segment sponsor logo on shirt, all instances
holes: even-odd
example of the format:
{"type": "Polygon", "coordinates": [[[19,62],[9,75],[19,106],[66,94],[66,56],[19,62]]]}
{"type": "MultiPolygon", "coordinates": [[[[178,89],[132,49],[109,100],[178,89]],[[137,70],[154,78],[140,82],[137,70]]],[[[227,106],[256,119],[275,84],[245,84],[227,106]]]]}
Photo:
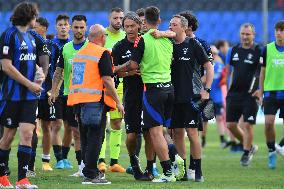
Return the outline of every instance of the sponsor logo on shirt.
{"type": "Polygon", "coordinates": [[[249,53],[247,57],[248,58],[244,60],[244,62],[249,64],[253,64],[252,57],[253,59],[253,54],[249,53]]]}
{"type": "Polygon", "coordinates": [[[26,54],[24,53],[23,52],[20,56],[19,60],[21,61],[36,60],[36,54],[30,53],[26,54]]]}
{"type": "Polygon", "coordinates": [[[28,49],[28,47],[25,41],[22,41],[21,45],[19,49],[20,50],[24,50],[28,49]]]}
{"type": "Polygon", "coordinates": [[[272,66],[280,66],[284,65],[284,59],[272,59],[272,66]]]}
{"type": "Polygon", "coordinates": [[[126,50],[128,51],[125,53],[126,54],[122,56],[122,58],[126,58],[131,57],[131,53],[130,50],[126,50]]]}
{"type": "Polygon", "coordinates": [[[239,61],[238,53],[234,54],[234,55],[232,60],[235,61],[239,61]]]}
{"type": "Polygon", "coordinates": [[[9,46],[3,46],[3,53],[4,55],[8,55],[9,51],[9,46]]]}
{"type": "Polygon", "coordinates": [[[252,116],[251,116],[247,119],[250,121],[254,121],[254,117],[252,116]]]}

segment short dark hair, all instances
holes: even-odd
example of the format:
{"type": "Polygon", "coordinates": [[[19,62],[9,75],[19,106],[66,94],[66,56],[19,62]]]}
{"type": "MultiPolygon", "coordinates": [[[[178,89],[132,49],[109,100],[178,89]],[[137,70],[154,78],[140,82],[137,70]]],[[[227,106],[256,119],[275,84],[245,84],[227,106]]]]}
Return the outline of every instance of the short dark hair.
{"type": "Polygon", "coordinates": [[[25,26],[28,25],[29,22],[38,16],[38,9],[36,4],[34,3],[27,2],[24,2],[20,3],[14,8],[12,16],[10,17],[10,21],[11,21],[13,25],[25,26]]]}
{"type": "Polygon", "coordinates": [[[217,49],[219,49],[225,45],[225,44],[229,42],[227,41],[222,39],[217,41],[215,46],[216,46],[217,49]]]}
{"type": "Polygon", "coordinates": [[[281,20],[277,22],[274,27],[275,30],[280,29],[280,30],[284,30],[284,20],[281,20]]]}
{"type": "Polygon", "coordinates": [[[46,37],[47,39],[52,40],[53,39],[55,35],[53,34],[47,34],[46,37]]]}
{"type": "Polygon", "coordinates": [[[198,27],[198,21],[196,17],[195,17],[191,11],[184,11],[178,14],[184,17],[188,20],[188,27],[189,27],[193,30],[191,31],[196,31],[198,27]]]}
{"type": "Polygon", "coordinates": [[[145,16],[145,9],[143,8],[139,8],[141,9],[137,9],[136,12],[136,13],[139,17],[144,16],[145,16]]]}
{"type": "Polygon", "coordinates": [[[72,17],[72,24],[75,20],[78,21],[83,21],[87,22],[87,19],[85,15],[76,15],[72,17]]]}
{"type": "Polygon", "coordinates": [[[36,23],[37,22],[42,26],[46,27],[47,30],[49,26],[49,23],[46,18],[40,17],[36,19],[36,23]]]}
{"type": "Polygon", "coordinates": [[[67,20],[69,22],[70,17],[66,14],[59,14],[56,19],[56,23],[61,20],[67,20]]]}
{"type": "Polygon", "coordinates": [[[115,12],[123,12],[123,9],[119,7],[115,7],[111,9],[110,13],[115,12]]]}
{"type": "Polygon", "coordinates": [[[160,11],[157,7],[153,6],[149,6],[151,7],[147,7],[145,10],[145,19],[147,22],[148,23],[152,25],[157,25],[160,17],[160,11]]]}

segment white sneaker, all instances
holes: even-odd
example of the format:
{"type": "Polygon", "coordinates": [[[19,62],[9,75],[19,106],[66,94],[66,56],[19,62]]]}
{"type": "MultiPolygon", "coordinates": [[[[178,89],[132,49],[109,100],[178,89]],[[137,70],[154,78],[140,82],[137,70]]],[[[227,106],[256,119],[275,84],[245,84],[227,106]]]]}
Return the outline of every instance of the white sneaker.
{"type": "Polygon", "coordinates": [[[175,176],[177,180],[178,180],[182,179],[185,173],[184,161],[178,154],[176,155],[175,156],[175,161],[171,163],[173,164],[172,167],[172,172],[175,176]]]}
{"type": "Polygon", "coordinates": [[[83,171],[82,173],[84,166],[85,168],[85,165],[82,160],[81,163],[79,166],[79,167],[78,171],[71,175],[69,176],[78,177],[83,177],[84,176],[83,171]]]}
{"type": "Polygon", "coordinates": [[[283,157],[284,157],[284,146],[281,147],[279,144],[275,143],[275,147],[277,152],[283,157]]]}
{"type": "Polygon", "coordinates": [[[31,170],[27,170],[26,175],[26,177],[35,177],[36,176],[36,172],[35,172],[31,170]]]}
{"type": "Polygon", "coordinates": [[[188,180],[195,180],[195,170],[189,169],[188,168],[187,175],[188,180]]]}
{"type": "Polygon", "coordinates": [[[156,183],[171,182],[176,182],[176,179],[174,174],[173,174],[170,176],[166,176],[163,174],[161,174],[160,177],[156,178],[153,179],[152,182],[156,183]]]}

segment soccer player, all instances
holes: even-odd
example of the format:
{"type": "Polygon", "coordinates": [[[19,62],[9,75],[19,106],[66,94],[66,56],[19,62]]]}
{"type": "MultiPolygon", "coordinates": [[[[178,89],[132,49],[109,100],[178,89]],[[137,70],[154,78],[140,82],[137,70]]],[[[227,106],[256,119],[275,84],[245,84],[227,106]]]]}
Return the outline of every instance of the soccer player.
{"type": "Polygon", "coordinates": [[[227,96],[226,101],[226,117],[227,127],[231,132],[243,145],[243,154],[239,163],[243,166],[248,166],[251,161],[253,156],[256,152],[258,148],[257,145],[253,145],[253,125],[255,124],[258,107],[256,100],[256,98],[252,95],[255,90],[254,78],[259,76],[259,64],[261,60],[261,47],[254,42],[255,34],[255,30],[253,25],[249,23],[244,23],[240,28],[240,36],[241,44],[238,44],[228,51],[227,58],[227,63],[233,67],[232,79],[227,96]],[[242,131],[237,124],[241,116],[243,116],[244,123],[244,130],[242,131]]]}
{"type": "MultiPolygon", "coordinates": [[[[111,127],[109,140],[110,158],[110,163],[109,172],[119,172],[124,173],[126,170],[118,163],[118,159],[120,154],[121,142],[122,133],[121,126],[123,116],[120,112],[116,111],[112,111],[110,114],[110,125],[111,127]]],[[[111,50],[116,43],[121,40],[125,37],[125,32],[121,29],[122,25],[122,21],[124,14],[121,8],[116,7],[110,11],[109,20],[109,25],[105,32],[107,36],[106,41],[104,47],[111,50]]],[[[99,162],[99,171],[105,172],[107,168],[105,162],[106,140],[106,136],[104,141],[100,155],[99,162]]],[[[118,81],[117,82],[118,86],[117,87],[117,92],[119,96],[121,101],[123,97],[123,83],[118,81]]]]}
{"type": "MultiPolygon", "coordinates": [[[[61,50],[60,57],[58,61],[58,64],[55,71],[52,85],[51,94],[49,98],[50,103],[53,104],[55,101],[59,89],[62,82],[62,75],[64,82],[64,89],[65,103],[67,103],[67,95],[69,94],[70,74],[71,74],[72,62],[74,57],[78,51],[80,49],[88,43],[86,39],[85,34],[87,27],[86,22],[88,21],[84,15],[75,15],[72,19],[73,40],[65,44],[61,50]]],[[[82,165],[81,164],[80,137],[77,120],[75,119],[75,115],[72,106],[67,106],[66,111],[66,122],[71,128],[73,132],[75,143],[76,158],[78,165],[82,165]]],[[[66,163],[67,159],[64,159],[57,162],[56,168],[62,169],[66,167],[66,163]]],[[[80,173],[83,167],[79,166],[79,171],[80,173]]],[[[72,167],[70,164],[68,167],[72,167]]]]}
{"type": "MultiPolygon", "coordinates": [[[[52,129],[51,130],[51,138],[54,154],[56,158],[57,162],[64,162],[63,166],[59,166],[56,168],[71,168],[71,165],[68,159],[67,160],[69,149],[70,151],[70,146],[72,139],[72,131],[67,122],[66,108],[67,110],[66,98],[63,94],[64,86],[62,85],[59,91],[58,97],[54,104],[56,116],[56,120],[52,121],[51,124],[52,129]],[[60,130],[63,123],[64,123],[64,131],[63,140],[61,139],[60,134],[60,130]],[[60,161],[64,159],[66,161],[60,161]]],[[[64,14],[59,14],[56,19],[56,32],[57,30],[56,36],[52,41],[58,45],[62,49],[65,44],[70,41],[69,30],[70,32],[69,16],[64,14]]],[[[50,160],[50,156],[44,156],[42,159],[43,162],[47,162],[50,160]]],[[[45,163],[43,163],[43,169],[45,169],[45,163]]],[[[76,177],[76,172],[75,175],[76,177]]]]}
{"type": "MultiPolygon", "coordinates": [[[[129,154],[131,166],[133,171],[134,178],[137,180],[153,180],[152,171],[152,162],[154,158],[154,154],[151,143],[150,145],[148,140],[145,139],[145,147],[147,162],[147,166],[146,171],[144,177],[139,164],[139,159],[137,153],[137,139],[142,132],[141,126],[142,120],[141,118],[142,114],[142,106],[143,84],[140,74],[140,70],[134,70],[127,72],[117,72],[118,77],[123,79],[124,102],[125,110],[125,127],[127,135],[126,142],[127,149],[129,154]]],[[[125,15],[122,22],[122,25],[126,33],[126,37],[122,40],[117,43],[113,48],[112,53],[113,60],[115,66],[121,65],[129,61],[134,50],[134,42],[137,37],[142,24],[142,22],[137,14],[133,12],[130,12],[125,15]]],[[[146,138],[150,136],[147,134],[146,138]]]]}
{"type": "Polygon", "coordinates": [[[137,10],[136,13],[140,18],[142,22],[142,26],[140,30],[140,33],[143,34],[147,32],[148,30],[145,24],[145,9],[143,8],[141,8],[137,10]]]}
{"type": "MultiPolygon", "coordinates": [[[[284,20],[280,20],[275,24],[274,29],[275,36],[276,40],[270,43],[264,48],[263,55],[263,63],[261,68],[260,79],[260,88],[257,94],[261,102],[263,101],[265,120],[265,130],[266,142],[268,149],[269,153],[268,158],[268,167],[273,170],[276,166],[276,149],[284,157],[284,149],[277,144],[275,144],[275,132],[274,128],[275,116],[278,110],[280,109],[279,117],[284,119],[284,82],[283,78],[284,68],[284,20]]],[[[283,138],[279,144],[283,146],[284,142],[283,138]]]]}
{"type": "Polygon", "coordinates": [[[46,39],[46,34],[49,24],[48,22],[45,18],[41,17],[36,20],[36,24],[35,25],[34,30],[42,36],[46,41],[48,51],[49,55],[49,71],[47,75],[46,79],[42,86],[44,90],[42,91],[38,106],[38,117],[40,120],[43,133],[42,140],[42,146],[43,150],[42,159],[42,170],[45,171],[52,171],[52,169],[49,163],[50,159],[51,136],[51,121],[55,121],[55,120],[60,118],[56,111],[56,110],[55,106],[50,106],[48,102],[48,96],[47,92],[51,89],[52,85],[52,79],[54,71],[55,71],[56,63],[59,57],[60,48],[55,42],[46,39]]]}
{"type": "Polygon", "coordinates": [[[218,40],[216,43],[216,47],[218,50],[219,51],[218,54],[221,58],[223,62],[224,64],[226,60],[226,56],[228,51],[230,47],[228,41],[224,40],[218,40]]]}
{"type": "MultiPolygon", "coordinates": [[[[143,120],[144,124],[142,128],[149,131],[153,147],[161,162],[163,170],[163,174],[158,178],[153,179],[152,182],[175,182],[176,180],[175,176],[172,172],[171,167],[171,162],[169,158],[167,143],[163,135],[163,126],[169,126],[170,122],[169,121],[172,110],[174,98],[174,91],[171,83],[170,70],[173,48],[172,42],[166,38],[155,39],[150,33],[157,29],[160,22],[160,11],[157,7],[151,6],[145,9],[145,23],[149,31],[142,36],[138,37],[134,43],[134,50],[130,61],[120,66],[120,70],[134,70],[140,67],[141,74],[144,85],[143,104],[143,120]]],[[[183,169],[183,161],[181,160],[182,167],[179,170],[183,169]]],[[[174,166],[180,165],[180,161],[179,163],[174,166]]]]}
{"type": "MultiPolygon", "coordinates": [[[[0,142],[0,185],[5,188],[13,188],[5,172],[6,167],[12,142],[17,130],[19,126],[20,140],[17,154],[18,160],[18,180],[16,184],[16,188],[25,188],[32,189],[39,188],[35,185],[32,185],[26,177],[26,173],[28,169],[28,165],[32,150],[31,143],[34,127],[35,129],[36,112],[38,100],[38,96],[42,89],[40,85],[44,79],[43,73],[37,70],[37,61],[40,57],[37,51],[44,46],[37,46],[35,37],[27,30],[34,27],[38,11],[36,5],[32,3],[23,2],[16,6],[11,17],[12,26],[7,29],[1,36],[0,43],[1,50],[0,55],[3,70],[5,73],[2,89],[0,92],[0,99],[5,101],[6,103],[1,116],[0,124],[5,125],[4,134],[0,142]]],[[[46,74],[48,65],[41,66],[46,74]]],[[[43,49],[40,50],[44,53],[43,49]]]]}

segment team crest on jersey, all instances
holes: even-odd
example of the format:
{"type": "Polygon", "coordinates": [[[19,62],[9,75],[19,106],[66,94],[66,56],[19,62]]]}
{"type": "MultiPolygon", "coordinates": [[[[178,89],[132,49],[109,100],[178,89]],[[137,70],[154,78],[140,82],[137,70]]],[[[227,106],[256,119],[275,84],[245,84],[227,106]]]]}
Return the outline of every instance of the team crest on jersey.
{"type": "Polygon", "coordinates": [[[239,57],[237,52],[236,54],[233,55],[233,59],[231,60],[235,61],[239,61],[239,57]]]}
{"type": "Polygon", "coordinates": [[[184,48],[182,49],[183,51],[184,56],[186,53],[187,55],[188,48],[184,48]]]}
{"type": "Polygon", "coordinates": [[[9,46],[3,46],[3,53],[4,55],[8,55],[9,51],[9,46]]]}
{"type": "Polygon", "coordinates": [[[36,44],[34,40],[31,41],[34,48],[36,47],[36,44]]]}
{"type": "Polygon", "coordinates": [[[253,54],[249,53],[247,57],[248,60],[251,60],[253,58],[253,54]]]}

